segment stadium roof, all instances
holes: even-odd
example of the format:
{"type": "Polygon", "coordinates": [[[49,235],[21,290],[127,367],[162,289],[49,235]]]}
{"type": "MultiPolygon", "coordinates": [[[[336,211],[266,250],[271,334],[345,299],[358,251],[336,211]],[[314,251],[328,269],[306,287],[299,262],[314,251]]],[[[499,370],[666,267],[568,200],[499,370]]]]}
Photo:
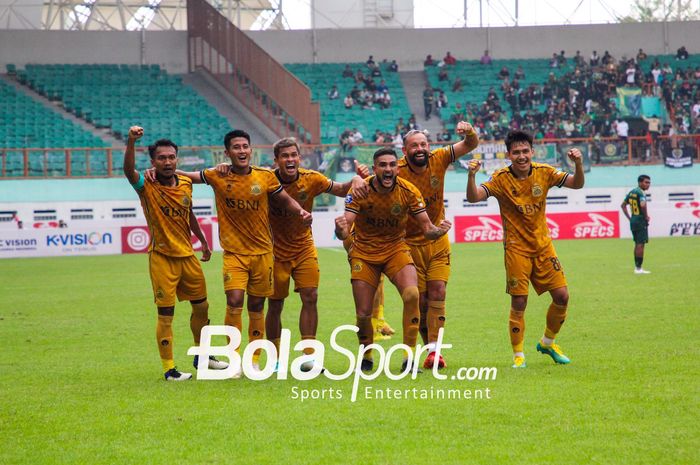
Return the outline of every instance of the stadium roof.
{"type": "MultiPolygon", "coordinates": [[[[0,29],[86,30],[98,30],[102,31],[115,30],[185,30],[187,26],[186,0],[0,0],[0,29]]],[[[206,0],[243,29],[281,29],[283,22],[281,13],[280,0],[206,0]]]]}

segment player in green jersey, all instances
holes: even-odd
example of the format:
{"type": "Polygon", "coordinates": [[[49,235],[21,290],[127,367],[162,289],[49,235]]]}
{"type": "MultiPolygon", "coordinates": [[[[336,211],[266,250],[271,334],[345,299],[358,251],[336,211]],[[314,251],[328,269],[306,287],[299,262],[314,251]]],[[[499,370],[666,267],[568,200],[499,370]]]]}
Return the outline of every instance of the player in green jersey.
{"type": "Polygon", "coordinates": [[[629,192],[621,205],[622,210],[629,221],[635,244],[634,252],[635,270],[635,274],[649,274],[650,272],[642,268],[645,244],[648,242],[648,231],[649,217],[647,207],[647,200],[645,192],[649,189],[651,183],[649,175],[640,175],[638,178],[638,186],[629,192]],[[630,206],[631,214],[627,207],[630,206]]]}

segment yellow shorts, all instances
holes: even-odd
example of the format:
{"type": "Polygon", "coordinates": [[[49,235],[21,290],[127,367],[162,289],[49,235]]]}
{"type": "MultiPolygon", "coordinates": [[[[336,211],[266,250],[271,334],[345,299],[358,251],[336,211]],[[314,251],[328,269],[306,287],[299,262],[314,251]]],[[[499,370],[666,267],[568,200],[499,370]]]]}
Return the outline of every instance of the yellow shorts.
{"type": "Polygon", "coordinates": [[[172,257],[153,251],[149,255],[149,269],[155,302],[158,307],[167,307],[174,306],[176,302],[176,296],[179,301],[188,300],[201,300],[207,297],[206,283],[201,266],[196,256],[180,257],[172,257]]]}
{"type": "Polygon", "coordinates": [[[308,251],[301,254],[295,259],[287,261],[274,260],[274,292],[270,299],[277,300],[285,299],[289,294],[290,277],[294,279],[294,291],[297,292],[301,289],[306,288],[318,288],[320,279],[320,273],[315,249],[312,251],[308,251]]]}
{"type": "Polygon", "coordinates": [[[554,289],[567,286],[567,282],[561,265],[557,257],[554,247],[551,243],[538,257],[529,257],[510,251],[506,250],[505,255],[506,281],[506,292],[512,295],[528,295],[530,281],[538,295],[554,289]]]}
{"type": "Polygon", "coordinates": [[[245,290],[248,295],[259,297],[267,297],[273,294],[273,266],[274,260],[272,252],[261,255],[237,255],[224,250],[223,263],[223,268],[224,290],[226,291],[238,289],[245,290]]]}
{"type": "Polygon", "coordinates": [[[432,281],[443,281],[447,283],[450,275],[450,244],[448,235],[443,235],[440,239],[425,245],[409,245],[414,263],[417,271],[419,292],[423,293],[427,291],[427,282],[432,281]]]}
{"type": "Polygon", "coordinates": [[[409,247],[404,248],[400,248],[392,254],[383,258],[381,262],[351,256],[349,259],[351,270],[351,280],[360,280],[368,283],[376,288],[379,283],[382,272],[391,280],[393,280],[394,275],[406,266],[414,264],[409,247]]]}

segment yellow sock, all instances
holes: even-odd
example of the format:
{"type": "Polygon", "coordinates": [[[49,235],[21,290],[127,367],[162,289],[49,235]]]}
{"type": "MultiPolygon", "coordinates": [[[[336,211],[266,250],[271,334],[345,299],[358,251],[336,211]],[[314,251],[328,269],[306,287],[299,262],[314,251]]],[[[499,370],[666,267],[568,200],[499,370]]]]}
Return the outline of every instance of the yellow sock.
{"type": "Polygon", "coordinates": [[[173,350],[172,345],[173,337],[172,326],[173,316],[158,315],[156,332],[158,347],[163,368],[165,372],[175,367],[173,356],[173,350]]]}
{"type": "Polygon", "coordinates": [[[509,330],[510,338],[514,353],[523,353],[523,345],[525,329],[524,311],[517,311],[512,308],[510,309],[509,330]]]}
{"type": "Polygon", "coordinates": [[[202,302],[194,304],[192,304],[192,312],[190,320],[190,327],[192,332],[195,345],[199,345],[202,328],[209,323],[208,312],[209,305],[207,300],[202,302]]]}
{"type": "MultiPolygon", "coordinates": [[[[258,312],[254,312],[248,311],[249,319],[249,324],[248,329],[249,343],[260,339],[264,338],[264,333],[265,325],[264,314],[262,311],[258,312]]],[[[253,363],[259,363],[259,359],[261,351],[260,349],[255,351],[252,359],[253,363]]]]}
{"type": "Polygon", "coordinates": [[[440,328],[444,328],[445,322],[445,301],[432,301],[428,301],[427,323],[428,335],[428,339],[429,343],[433,343],[437,341],[439,330],[440,328]]]}
{"type": "Polygon", "coordinates": [[[418,335],[420,319],[419,302],[419,292],[417,286],[411,286],[404,289],[401,295],[403,303],[403,343],[411,348],[415,347],[418,335]]]}
{"type": "Polygon", "coordinates": [[[242,331],[242,313],[243,309],[240,307],[233,307],[226,305],[226,313],[224,323],[225,325],[230,326],[236,327],[240,331],[242,331]]]}
{"type": "MultiPolygon", "coordinates": [[[[373,330],[371,322],[371,317],[363,316],[356,316],[356,324],[359,329],[358,334],[358,338],[359,344],[367,346],[373,343],[373,330]]],[[[366,352],[364,358],[371,359],[371,350],[366,352]]]]}
{"type": "Polygon", "coordinates": [[[553,302],[552,302],[549,307],[547,314],[546,321],[545,337],[551,339],[555,339],[565,321],[567,314],[567,305],[559,305],[553,302]]]}

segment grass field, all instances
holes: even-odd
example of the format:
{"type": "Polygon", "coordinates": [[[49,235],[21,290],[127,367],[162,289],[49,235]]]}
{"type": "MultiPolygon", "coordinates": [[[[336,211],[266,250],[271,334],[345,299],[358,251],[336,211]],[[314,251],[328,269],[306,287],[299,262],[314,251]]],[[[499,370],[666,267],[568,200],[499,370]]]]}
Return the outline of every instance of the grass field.
{"type": "MultiPolygon", "coordinates": [[[[526,350],[528,369],[513,371],[507,329],[509,301],[505,294],[501,244],[454,245],[452,278],[448,290],[447,340],[455,346],[446,353],[449,376],[460,367],[497,367],[498,377],[489,381],[438,381],[426,372],[416,380],[391,381],[383,376],[360,387],[490,389],[491,399],[445,400],[349,400],[351,381],[334,382],[322,377],[309,382],[247,379],[164,383],[154,339],[155,317],[145,256],[121,256],[2,260],[0,296],[0,464],[39,463],[233,463],[498,464],[502,463],[693,464],[700,463],[699,414],[700,238],[652,239],[644,265],[653,275],[633,275],[632,240],[557,241],[556,247],[570,283],[570,315],[558,340],[573,363],[560,367],[533,349],[543,330],[548,297],[531,295],[527,316],[526,350]],[[303,389],[343,389],[343,400],[292,400],[294,386],[303,389]]],[[[345,253],[321,249],[320,339],[326,343],[334,327],[355,322],[345,253]]],[[[178,305],[175,317],[175,354],[179,368],[190,370],[188,305],[178,305]]],[[[221,254],[205,265],[210,294],[212,323],[223,322],[224,300],[220,276],[221,254]]],[[[399,300],[393,288],[387,288],[387,319],[400,329],[399,300]]],[[[298,297],[287,303],[283,320],[297,341],[298,297]]],[[[335,373],[345,371],[345,359],[336,354],[325,363],[335,373]]],[[[356,339],[346,336],[342,343],[355,349],[356,339]]]]}

